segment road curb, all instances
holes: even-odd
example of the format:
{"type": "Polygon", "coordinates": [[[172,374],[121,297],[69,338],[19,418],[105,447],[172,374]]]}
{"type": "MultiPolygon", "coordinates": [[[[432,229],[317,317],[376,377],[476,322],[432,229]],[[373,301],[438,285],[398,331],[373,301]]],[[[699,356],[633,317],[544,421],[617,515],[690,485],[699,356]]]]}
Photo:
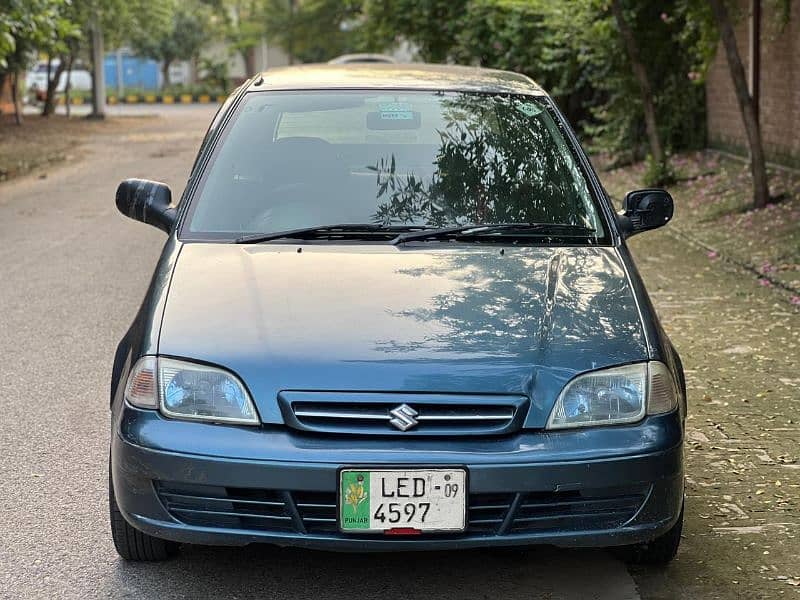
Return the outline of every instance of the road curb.
{"type": "Polygon", "coordinates": [[[220,103],[224,102],[227,96],[221,94],[217,95],[205,94],[182,94],[178,95],[168,94],[130,94],[125,96],[109,95],[107,100],[109,104],[201,104],[220,103]]]}
{"type": "MultiPolygon", "coordinates": [[[[227,99],[227,95],[195,94],[184,94],[180,95],[160,94],[131,94],[122,96],[112,95],[107,95],[107,103],[110,105],[123,104],[209,104],[216,103],[221,104],[227,99]]],[[[70,105],[82,105],[90,102],[90,99],[79,96],[70,97],[70,105]]],[[[66,104],[65,96],[60,96],[57,100],[57,104],[62,105],[66,104]]]]}

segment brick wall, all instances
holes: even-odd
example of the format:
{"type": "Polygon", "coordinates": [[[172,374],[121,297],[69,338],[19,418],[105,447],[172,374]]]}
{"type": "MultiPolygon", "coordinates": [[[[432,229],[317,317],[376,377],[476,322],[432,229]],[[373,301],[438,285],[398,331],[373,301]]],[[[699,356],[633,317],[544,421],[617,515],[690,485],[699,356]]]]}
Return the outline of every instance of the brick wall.
{"type": "MultiPolygon", "coordinates": [[[[769,160],[800,167],[800,0],[792,0],[790,22],[781,28],[774,11],[774,5],[764,1],[762,7],[760,120],[764,146],[769,160]]],[[[746,152],[746,139],[739,109],[733,90],[724,49],[719,45],[716,56],[709,69],[706,82],[709,144],[713,147],[718,147],[746,152]]],[[[745,0],[742,4],[743,10],[736,28],[739,51],[746,68],[749,72],[748,42],[749,26],[746,8],[750,3],[745,0]]]]}

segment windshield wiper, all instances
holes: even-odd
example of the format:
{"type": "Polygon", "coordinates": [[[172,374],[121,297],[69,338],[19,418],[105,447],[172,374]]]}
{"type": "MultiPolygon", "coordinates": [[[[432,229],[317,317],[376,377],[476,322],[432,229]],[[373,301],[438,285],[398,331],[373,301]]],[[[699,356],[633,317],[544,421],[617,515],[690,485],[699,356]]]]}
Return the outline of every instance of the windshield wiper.
{"type": "Polygon", "coordinates": [[[420,232],[427,227],[423,225],[383,225],[371,223],[344,223],[309,227],[265,233],[249,234],[241,236],[233,242],[239,244],[250,244],[282,239],[308,239],[325,234],[330,235],[342,234],[347,235],[356,235],[360,233],[368,233],[372,234],[386,232],[387,234],[397,232],[420,232]]]}
{"type": "Polygon", "coordinates": [[[561,235],[566,234],[571,236],[592,235],[596,230],[585,226],[565,223],[500,223],[496,224],[472,224],[401,233],[391,242],[396,245],[409,241],[441,238],[449,236],[480,236],[513,233],[517,232],[525,234],[533,233],[539,235],[561,235]]]}

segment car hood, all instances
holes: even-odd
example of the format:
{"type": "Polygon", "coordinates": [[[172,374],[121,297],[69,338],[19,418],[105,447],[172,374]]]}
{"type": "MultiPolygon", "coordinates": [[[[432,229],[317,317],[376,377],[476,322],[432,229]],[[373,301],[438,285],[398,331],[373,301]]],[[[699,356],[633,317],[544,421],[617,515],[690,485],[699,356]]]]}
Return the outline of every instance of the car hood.
{"type": "Polygon", "coordinates": [[[580,372],[648,358],[648,351],[635,298],[617,250],[611,247],[470,247],[441,244],[403,248],[385,245],[244,245],[188,242],[181,250],[170,285],[159,341],[159,353],[218,364],[238,374],[249,388],[264,422],[283,422],[276,398],[281,390],[300,390],[524,394],[532,398],[527,427],[542,427],[563,384],[580,372]]]}

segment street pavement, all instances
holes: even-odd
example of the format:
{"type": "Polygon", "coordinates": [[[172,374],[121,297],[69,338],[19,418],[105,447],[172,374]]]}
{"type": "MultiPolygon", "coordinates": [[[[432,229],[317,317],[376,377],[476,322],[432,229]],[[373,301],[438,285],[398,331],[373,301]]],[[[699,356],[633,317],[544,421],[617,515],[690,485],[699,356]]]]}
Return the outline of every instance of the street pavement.
{"type": "Polygon", "coordinates": [[[797,377],[797,363],[773,364],[764,329],[783,318],[790,342],[799,330],[797,313],[741,275],[710,264],[702,253],[680,246],[668,235],[656,234],[634,247],[657,305],[687,363],[692,388],[690,400],[703,405],[690,425],[693,437],[686,539],[677,561],[668,569],[629,569],[607,552],[545,548],[407,554],[345,555],[258,546],[243,548],[185,548],[180,557],[161,564],[127,564],[114,553],[107,520],[108,384],[114,348],[140,304],[165,237],[155,229],[123,218],[114,208],[114,188],[126,176],[165,180],[178,197],[215,106],[159,107],[157,118],[141,120],[123,133],[99,134],[88,142],[79,161],[0,185],[0,557],[0,598],[273,598],[277,599],[462,598],[634,599],[639,598],[765,598],[796,591],[786,584],[799,555],[792,535],[769,556],[763,553],[763,534],[737,529],[740,525],[772,528],[774,522],[796,533],[797,512],[755,514],[725,489],[747,484],[755,504],[775,495],[756,494],[755,479],[732,480],[731,451],[713,461],[720,426],[733,439],[746,437],[745,423],[713,388],[743,390],[754,399],[742,419],[778,430],[749,445],[753,452],[766,452],[778,474],[759,472],[760,483],[782,478],[787,494],[797,482],[797,472],[766,446],[784,447],[782,456],[790,456],[798,427],[774,420],[778,404],[760,409],[754,392],[788,395],[780,385],[761,385],[769,369],[780,369],[790,383],[797,377]],[[746,366],[724,377],[699,365],[713,352],[742,360],[760,354],[758,371],[749,376],[746,366]],[[754,322],[759,329],[742,342],[726,340],[720,318],[754,322]],[[739,558],[754,538],[748,560],[739,558]],[[718,352],[739,345],[730,355],[718,352]]]}

